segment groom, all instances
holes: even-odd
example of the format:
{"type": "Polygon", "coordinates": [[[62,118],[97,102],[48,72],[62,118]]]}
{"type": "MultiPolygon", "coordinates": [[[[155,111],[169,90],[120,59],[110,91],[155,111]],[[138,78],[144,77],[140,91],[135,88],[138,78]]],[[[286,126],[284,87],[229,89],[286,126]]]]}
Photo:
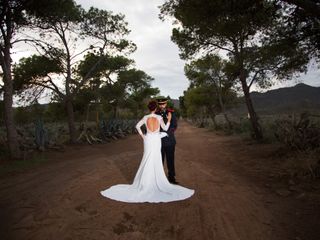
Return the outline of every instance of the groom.
{"type": "MultiPolygon", "coordinates": [[[[169,101],[165,98],[161,98],[157,100],[159,106],[159,110],[155,113],[162,116],[165,124],[166,124],[168,120],[167,116],[169,111],[171,112],[172,116],[171,120],[170,125],[167,131],[168,136],[161,139],[162,143],[161,151],[162,155],[162,161],[164,165],[164,160],[166,157],[168,172],[168,178],[169,182],[174,184],[178,184],[178,183],[175,178],[175,174],[174,157],[176,141],[175,138],[174,133],[177,128],[177,121],[176,116],[172,109],[167,109],[167,101],[169,101]]],[[[164,132],[164,131],[161,127],[160,131],[164,132]]]]}

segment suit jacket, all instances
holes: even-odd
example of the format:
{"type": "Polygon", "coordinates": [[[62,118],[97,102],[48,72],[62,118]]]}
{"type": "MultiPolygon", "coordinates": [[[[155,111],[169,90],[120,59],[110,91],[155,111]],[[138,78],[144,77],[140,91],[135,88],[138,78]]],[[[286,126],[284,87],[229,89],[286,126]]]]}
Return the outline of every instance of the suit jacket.
{"type": "MultiPolygon", "coordinates": [[[[173,112],[171,112],[172,116],[170,124],[168,130],[166,131],[161,128],[160,130],[161,132],[165,132],[169,135],[167,137],[163,137],[161,140],[162,142],[162,146],[174,146],[176,143],[176,141],[174,133],[178,127],[177,122],[176,114],[173,112]]],[[[161,115],[163,119],[165,124],[166,124],[168,120],[167,116],[168,114],[168,110],[162,111],[160,111],[160,110],[156,112],[156,114],[161,115]]]]}

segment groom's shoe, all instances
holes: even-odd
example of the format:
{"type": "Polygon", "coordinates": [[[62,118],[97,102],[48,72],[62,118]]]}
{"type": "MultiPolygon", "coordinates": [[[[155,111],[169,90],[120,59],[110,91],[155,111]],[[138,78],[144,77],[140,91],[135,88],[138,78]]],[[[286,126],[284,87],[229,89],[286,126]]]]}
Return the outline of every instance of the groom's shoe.
{"type": "Polygon", "coordinates": [[[169,179],[169,182],[172,184],[179,184],[179,182],[178,182],[174,179],[169,179]]]}

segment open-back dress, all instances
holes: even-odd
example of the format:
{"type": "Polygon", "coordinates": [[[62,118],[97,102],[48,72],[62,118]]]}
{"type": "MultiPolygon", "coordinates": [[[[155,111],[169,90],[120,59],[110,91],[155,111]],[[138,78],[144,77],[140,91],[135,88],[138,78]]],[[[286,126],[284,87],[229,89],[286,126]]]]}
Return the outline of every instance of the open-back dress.
{"type": "Polygon", "coordinates": [[[162,162],[161,151],[161,137],[167,137],[167,133],[163,132],[160,132],[160,126],[166,131],[169,127],[170,121],[165,125],[162,116],[152,113],[147,115],[146,115],[136,124],[136,128],[140,134],[142,134],[141,127],[145,123],[147,131],[143,138],[144,146],[144,150],[142,159],[132,184],[118,184],[99,192],[104,196],[111,199],[124,202],[168,202],[182,200],[188,198],[194,194],[194,190],[183,187],[175,184],[171,184],[166,177],[162,162]],[[158,120],[158,128],[153,131],[149,130],[148,119],[150,118],[154,118],[158,120]]]}

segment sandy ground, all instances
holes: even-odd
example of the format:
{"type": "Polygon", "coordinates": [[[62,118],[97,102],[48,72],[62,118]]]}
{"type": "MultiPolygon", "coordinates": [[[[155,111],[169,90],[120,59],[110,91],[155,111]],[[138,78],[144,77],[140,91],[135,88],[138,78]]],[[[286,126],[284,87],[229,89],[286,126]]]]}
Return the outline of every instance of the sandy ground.
{"type": "MultiPolygon", "coordinates": [[[[305,240],[315,240],[320,228],[318,215],[311,219],[311,224],[299,221],[303,218],[299,214],[306,211],[297,207],[305,205],[300,198],[279,196],[270,190],[270,185],[263,182],[259,172],[252,162],[256,162],[267,157],[269,153],[267,147],[263,152],[256,149],[264,147],[247,145],[238,137],[218,135],[205,129],[196,128],[185,122],[180,121],[177,133],[176,162],[177,181],[182,185],[195,190],[195,195],[186,200],[168,203],[137,203],[131,204],[114,201],[100,195],[100,191],[119,183],[131,183],[143,154],[143,143],[137,134],[111,143],[91,146],[69,146],[66,152],[52,152],[48,154],[49,161],[20,173],[1,177],[0,182],[0,239],[60,240],[83,239],[168,239],[195,240],[199,239],[222,240],[284,240],[288,239],[305,240]],[[243,163],[238,168],[238,162],[243,163]]],[[[315,208],[308,207],[311,215],[315,208]]]]}

